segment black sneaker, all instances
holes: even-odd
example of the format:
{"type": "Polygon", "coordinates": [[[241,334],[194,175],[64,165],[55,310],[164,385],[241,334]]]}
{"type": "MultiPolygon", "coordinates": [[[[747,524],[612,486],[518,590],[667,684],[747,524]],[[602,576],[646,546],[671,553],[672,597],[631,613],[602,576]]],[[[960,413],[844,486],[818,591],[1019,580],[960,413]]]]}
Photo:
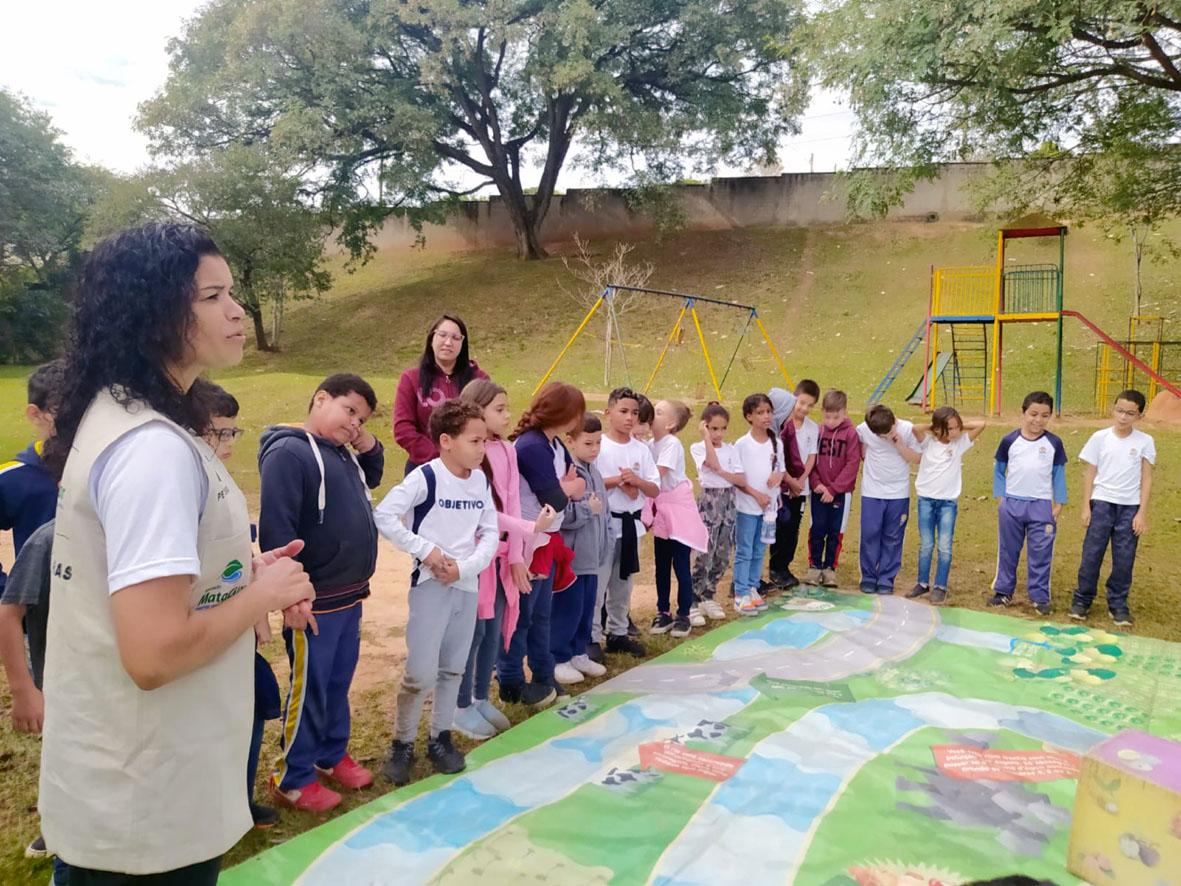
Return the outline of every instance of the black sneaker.
{"type": "Polygon", "coordinates": [[[634,622],[629,615],[628,622],[627,634],[629,637],[636,638],[640,636],[640,631],[638,627],[634,622]]]}
{"type": "Polygon", "coordinates": [[[1124,610],[1119,612],[1112,612],[1111,617],[1115,625],[1119,627],[1131,627],[1133,624],[1133,619],[1129,611],[1124,610]]]}
{"type": "Polygon", "coordinates": [[[500,683],[498,691],[499,697],[502,702],[509,704],[520,703],[522,700],[522,689],[524,684],[506,684],[500,683]]]}
{"type": "Polygon", "coordinates": [[[948,596],[948,592],[946,588],[935,586],[931,593],[930,602],[935,605],[940,605],[944,604],[948,596]]]}
{"type": "Polygon", "coordinates": [[[596,642],[590,642],[586,648],[585,653],[590,660],[598,664],[604,664],[604,656],[601,644],[596,642]]]}
{"type": "Polygon", "coordinates": [[[1049,603],[1034,603],[1034,611],[1041,616],[1048,617],[1051,613],[1051,608],[1049,603]]]}
{"type": "Polygon", "coordinates": [[[775,591],[778,587],[778,585],[774,578],[770,580],[759,579],[759,584],[757,589],[760,595],[766,595],[775,591]]]}
{"type": "Polygon", "coordinates": [[[1000,593],[996,593],[988,600],[987,605],[991,607],[996,607],[1001,606],[1008,607],[1011,603],[1011,597],[1000,593]]]}
{"type": "Polygon", "coordinates": [[[673,623],[670,634],[672,637],[681,638],[688,636],[691,632],[691,626],[688,617],[678,616],[673,623]]]}
{"type": "Polygon", "coordinates": [[[49,857],[49,853],[43,836],[39,834],[25,849],[25,858],[38,859],[49,857]]]}
{"type": "Polygon", "coordinates": [[[801,582],[799,578],[789,571],[784,576],[780,586],[784,590],[790,590],[799,586],[801,582]]]}
{"type": "Polygon", "coordinates": [[[413,743],[394,740],[391,745],[390,755],[381,770],[382,774],[396,786],[402,786],[409,783],[415,758],[413,743]]]}
{"type": "Polygon", "coordinates": [[[647,652],[646,648],[640,643],[628,636],[611,635],[607,637],[606,650],[609,653],[625,653],[637,657],[642,657],[646,656],[647,652]]]}
{"type": "Polygon", "coordinates": [[[427,756],[437,773],[452,774],[463,771],[466,766],[464,755],[455,748],[452,743],[450,730],[443,730],[434,738],[429,741],[427,748],[427,756]]]}
{"type": "Polygon", "coordinates": [[[249,807],[253,822],[254,828],[262,830],[273,827],[279,820],[279,816],[278,812],[275,808],[254,802],[250,800],[249,807]]]}
{"type": "Polygon", "coordinates": [[[556,699],[560,700],[569,698],[570,694],[568,688],[552,677],[549,685],[554,690],[556,699]]]}
{"type": "Polygon", "coordinates": [[[549,683],[531,682],[525,684],[519,688],[518,700],[523,704],[535,708],[544,708],[553,702],[558,694],[554,686],[549,683]]]}
{"type": "Polygon", "coordinates": [[[661,613],[654,617],[649,632],[655,635],[667,633],[673,628],[674,620],[670,614],[666,613],[661,613]]]}
{"type": "Polygon", "coordinates": [[[1089,608],[1077,603],[1072,605],[1068,613],[1070,618],[1079,621],[1084,621],[1088,618],[1089,612],[1089,608]]]}
{"type": "Polygon", "coordinates": [[[924,595],[928,593],[930,589],[929,586],[922,583],[916,583],[912,589],[904,596],[909,599],[913,599],[924,595]]]}

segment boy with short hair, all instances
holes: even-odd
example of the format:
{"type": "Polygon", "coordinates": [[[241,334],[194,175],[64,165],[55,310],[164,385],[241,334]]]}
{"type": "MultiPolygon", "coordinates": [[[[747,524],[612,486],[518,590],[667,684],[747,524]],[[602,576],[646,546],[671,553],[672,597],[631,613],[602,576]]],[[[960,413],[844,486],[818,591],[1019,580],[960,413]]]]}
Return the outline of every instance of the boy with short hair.
{"type": "Polygon", "coordinates": [[[808,415],[819,400],[820,392],[818,384],[810,379],[802,379],[795,387],[792,404],[782,425],[781,436],[788,459],[789,472],[784,481],[776,523],[776,538],[770,549],[769,564],[769,581],[771,585],[788,590],[800,585],[799,578],[793,574],[790,567],[797,550],[804,509],[809,493],[809,475],[814,465],[819,427],[808,415]]]}
{"type": "Polygon", "coordinates": [[[1085,462],[1082,521],[1086,529],[1078,575],[1078,581],[1069,615],[1075,620],[1085,620],[1096,595],[1100,571],[1109,542],[1111,547],[1111,572],[1106,583],[1107,606],[1114,623],[1122,628],[1133,624],[1128,602],[1139,536],[1147,529],[1147,513],[1156,454],[1153,437],[1133,427],[1142,415],[1147,401],[1141,392],[1131,389],[1120,392],[1115,402],[1112,426],[1093,433],[1078,457],[1085,462]]]}
{"type": "Polygon", "coordinates": [[[829,389],[822,402],[823,422],[818,434],[816,459],[810,477],[811,526],[809,536],[809,567],[806,584],[837,587],[836,569],[850,508],[851,498],[861,460],[861,444],[859,435],[847,416],[847,396],[842,390],[829,389]]]}
{"type": "MultiPolygon", "coordinates": [[[[45,467],[41,455],[45,440],[53,434],[55,413],[63,380],[62,363],[54,360],[37,368],[28,378],[25,417],[34,430],[35,441],[11,461],[0,464],[0,530],[12,530],[14,554],[20,562],[20,569],[15,562],[8,576],[0,563],[0,652],[8,677],[13,704],[12,715],[15,730],[40,734],[44,708],[41,690],[49,601],[49,559],[53,541],[53,521],[57,500],[57,483],[45,467]],[[26,641],[30,659],[26,663],[26,641]]],[[[28,857],[43,857],[49,854],[40,835],[26,849],[28,857]]],[[[64,883],[67,867],[55,859],[55,881],[64,883]]]]}
{"type": "Polygon", "coordinates": [[[465,769],[465,757],[452,745],[451,734],[459,688],[467,662],[476,623],[479,575],[494,558],[500,540],[490,483],[483,469],[487,431],[481,407],[472,401],[453,399],[438,405],[429,420],[431,438],[441,454],[407,475],[403,482],[390,491],[374,513],[381,534],[396,547],[414,557],[406,631],[407,659],[397,698],[395,734],[383,774],[399,787],[409,782],[414,762],[414,746],[426,694],[433,690],[434,696],[427,754],[436,772],[451,774],[465,769]]]}
{"type": "Polygon", "coordinates": [[[910,466],[921,460],[921,448],[913,430],[913,422],[897,420],[889,408],[880,404],[872,407],[866,414],[865,421],[856,427],[861,444],[864,466],[861,491],[860,588],[862,593],[888,595],[893,593],[895,579],[901,567],[904,540],[909,514],[910,492],[910,466]]]}
{"type": "Polygon", "coordinates": [[[316,620],[304,631],[283,630],[292,672],[281,741],[284,754],[271,782],[275,801],[302,811],[324,812],[340,804],[340,794],[319,784],[317,775],[351,791],[371,785],[372,773],[355,762],[347,752],[350,730],[349,690],[359,655],[362,601],[370,595],[369,581],[376,567],[377,541],[370,491],[380,484],[384,466],[383,446],[363,426],[377,405],[373,388],[363,379],[350,373],[328,376],[315,390],[304,425],[269,427],[260,438],[261,501],[259,523],[259,546],[266,551],[301,538],[306,545],[296,558],[303,564],[317,593],[312,608],[316,620]]]}
{"type": "Polygon", "coordinates": [[[1022,402],[1021,426],[1003,437],[996,451],[993,490],[994,497],[998,498],[998,559],[989,606],[1009,606],[1016,587],[1016,571],[1022,547],[1026,547],[1028,592],[1037,614],[1050,615],[1050,582],[1057,518],[1067,498],[1065,475],[1067,456],[1061,439],[1045,429],[1053,410],[1053,396],[1043,391],[1033,391],[1022,402]]]}
{"type": "Polygon", "coordinates": [[[584,414],[582,424],[567,435],[567,444],[577,476],[584,480],[587,492],[582,498],[569,500],[560,530],[562,540],[575,554],[571,566],[576,577],[575,583],[554,596],[551,618],[551,648],[555,662],[555,678],[562,683],[579,683],[583,677],[605,676],[606,667],[588,656],[599,612],[605,601],[605,587],[599,587],[599,575],[610,567],[614,546],[607,506],[608,493],[596,463],[601,448],[602,424],[598,417],[588,412],[584,414]]]}
{"type": "Polygon", "coordinates": [[[604,415],[606,427],[596,465],[604,479],[613,541],[613,554],[606,584],[605,602],[607,614],[606,633],[606,650],[643,657],[647,648],[629,636],[629,613],[634,574],[639,571],[639,540],[646,532],[641,516],[645,503],[659,494],[659,474],[648,445],[632,436],[639,416],[641,395],[626,387],[619,387],[610,393],[604,415]]]}

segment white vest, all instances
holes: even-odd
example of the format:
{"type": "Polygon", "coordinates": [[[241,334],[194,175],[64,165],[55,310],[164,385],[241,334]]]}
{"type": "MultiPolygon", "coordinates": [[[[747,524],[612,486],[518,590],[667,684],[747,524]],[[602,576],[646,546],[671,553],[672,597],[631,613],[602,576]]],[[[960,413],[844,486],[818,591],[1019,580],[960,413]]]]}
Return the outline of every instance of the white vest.
{"type": "Polygon", "coordinates": [[[197,531],[201,574],[190,589],[193,610],[215,606],[244,589],[252,578],[249,518],[244,497],[225,468],[208,447],[141,402],[125,409],[105,390],[97,396],[82,419],[61,480],[56,518],[44,683],[45,707],[39,805],[46,844],[70,865],[133,874],[161,872],[208,860],[229,850],[252,825],[244,784],[253,713],[253,636],[248,630],[218,657],[192,673],[151,691],[140,690],[123,668],[115,638],[109,594],[105,534],[90,500],[89,479],[94,462],[113,441],[148,421],[164,421],[177,429],[199,455],[208,479],[208,495],[197,531]]]}

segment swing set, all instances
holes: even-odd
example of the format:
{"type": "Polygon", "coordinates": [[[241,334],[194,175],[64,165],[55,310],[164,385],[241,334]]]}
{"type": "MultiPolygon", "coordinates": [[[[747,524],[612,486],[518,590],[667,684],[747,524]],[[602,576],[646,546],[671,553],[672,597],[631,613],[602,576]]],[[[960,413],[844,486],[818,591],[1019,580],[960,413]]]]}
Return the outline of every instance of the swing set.
{"type": "MultiPolygon", "coordinates": [[[[622,285],[608,284],[551,364],[532,393],[537,393],[551,377],[564,357],[596,314],[605,309],[616,333],[621,354],[623,350],[621,327],[615,301],[618,293],[630,293],[675,299],[681,301],[681,309],[641,393],[647,394],[664,364],[671,347],[680,341],[687,316],[691,319],[701,348],[702,356],[718,402],[722,400],[721,392],[740,348],[752,324],[757,327],[789,389],[794,386],[780,355],[759,316],[756,308],[749,305],[710,298],[694,294],[622,285]],[[745,312],[745,323],[719,380],[697,310],[698,303],[719,306],[745,312]]],[[[627,373],[626,358],[623,366],[627,373]]]]}

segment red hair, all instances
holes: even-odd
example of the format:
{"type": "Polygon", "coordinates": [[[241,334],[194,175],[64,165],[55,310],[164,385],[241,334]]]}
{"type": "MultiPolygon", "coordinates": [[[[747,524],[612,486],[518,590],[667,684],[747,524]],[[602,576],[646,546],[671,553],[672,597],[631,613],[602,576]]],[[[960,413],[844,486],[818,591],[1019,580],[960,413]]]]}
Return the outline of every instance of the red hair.
{"type": "Polygon", "coordinates": [[[554,381],[547,384],[534,397],[529,407],[521,416],[514,432],[510,435],[510,439],[514,439],[526,431],[534,429],[559,428],[569,425],[577,419],[581,419],[585,411],[585,399],[583,393],[572,384],[554,381]]]}

